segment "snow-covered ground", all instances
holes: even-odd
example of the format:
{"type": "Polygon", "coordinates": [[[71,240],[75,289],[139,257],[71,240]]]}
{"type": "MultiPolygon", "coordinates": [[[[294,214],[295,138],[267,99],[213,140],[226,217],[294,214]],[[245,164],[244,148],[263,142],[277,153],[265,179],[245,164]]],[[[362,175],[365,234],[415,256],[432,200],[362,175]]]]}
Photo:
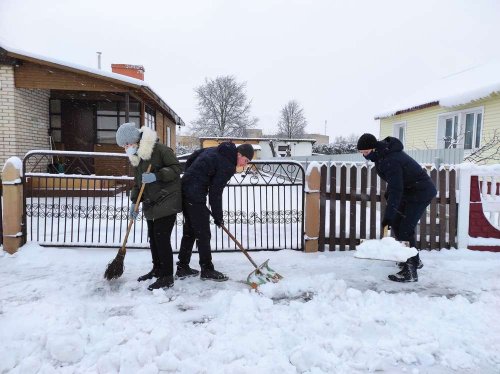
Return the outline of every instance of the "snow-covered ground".
{"type": "MultiPolygon", "coordinates": [[[[172,289],[149,292],[146,288],[149,282],[137,283],[136,278],[150,269],[150,252],[143,250],[128,251],[124,276],[109,283],[102,278],[106,265],[117,253],[110,249],[76,249],[44,248],[29,243],[14,256],[0,251],[0,372],[23,373],[358,373],[373,371],[391,373],[500,373],[500,253],[447,250],[420,253],[425,266],[419,273],[419,283],[400,284],[387,281],[387,275],[397,270],[392,262],[355,259],[352,251],[309,254],[287,250],[276,252],[259,252],[251,254],[259,264],[270,257],[270,265],[285,277],[280,283],[261,286],[260,293],[252,292],[241,282],[253,268],[241,253],[215,253],[216,268],[228,274],[232,280],[221,283],[192,279],[177,281],[172,289]]],[[[195,255],[192,264],[198,264],[195,255]]]]}

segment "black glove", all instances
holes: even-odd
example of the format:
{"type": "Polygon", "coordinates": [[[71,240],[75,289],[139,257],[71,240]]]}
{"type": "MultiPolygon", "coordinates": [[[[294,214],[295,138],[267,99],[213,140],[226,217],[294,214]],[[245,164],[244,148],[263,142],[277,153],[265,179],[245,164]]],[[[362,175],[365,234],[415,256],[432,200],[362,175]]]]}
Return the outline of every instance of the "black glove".
{"type": "Polygon", "coordinates": [[[223,219],[218,219],[214,218],[214,222],[216,226],[221,227],[224,223],[223,219]]]}
{"type": "Polygon", "coordinates": [[[384,196],[385,200],[388,200],[389,196],[389,192],[387,189],[384,193],[384,196]]]}
{"type": "Polygon", "coordinates": [[[382,227],[388,226],[387,227],[390,229],[392,226],[392,220],[387,218],[384,218],[381,223],[382,227]]]}

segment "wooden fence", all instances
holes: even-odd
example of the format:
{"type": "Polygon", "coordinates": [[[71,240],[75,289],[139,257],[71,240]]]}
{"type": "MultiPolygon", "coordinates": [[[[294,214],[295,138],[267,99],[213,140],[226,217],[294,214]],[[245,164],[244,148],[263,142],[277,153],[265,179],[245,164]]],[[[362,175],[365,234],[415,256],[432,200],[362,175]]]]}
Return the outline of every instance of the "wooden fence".
{"type": "MultiPolygon", "coordinates": [[[[320,224],[318,242],[318,249],[323,252],[328,244],[330,251],[337,249],[341,250],[354,249],[362,239],[376,239],[382,236],[382,228],[380,224],[386,205],[384,194],[386,190],[386,183],[377,176],[375,168],[364,164],[333,164],[329,167],[324,164],[321,168],[320,191],[320,224]]],[[[438,190],[438,195],[433,200],[422,217],[416,230],[417,240],[417,248],[422,249],[436,249],[456,247],[457,233],[456,171],[452,168],[443,168],[439,171],[433,168],[424,170],[429,173],[438,190]]]]}

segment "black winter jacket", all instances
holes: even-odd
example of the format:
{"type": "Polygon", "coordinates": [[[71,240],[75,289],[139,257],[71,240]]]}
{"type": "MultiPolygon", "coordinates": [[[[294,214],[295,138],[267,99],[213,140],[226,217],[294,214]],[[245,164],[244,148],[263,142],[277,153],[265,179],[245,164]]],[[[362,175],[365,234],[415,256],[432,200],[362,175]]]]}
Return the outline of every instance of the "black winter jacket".
{"type": "Polygon", "coordinates": [[[369,154],[366,158],[374,162],[378,176],[387,182],[387,193],[388,197],[385,218],[391,220],[394,218],[402,200],[418,202],[425,202],[429,201],[436,196],[437,192],[433,182],[428,175],[417,162],[403,151],[403,144],[396,138],[392,137],[388,137],[383,140],[378,142],[374,151],[369,154]]]}
{"type": "Polygon", "coordinates": [[[201,203],[206,204],[206,196],[209,195],[209,202],[213,216],[216,221],[222,221],[223,217],[222,204],[222,198],[223,190],[230,179],[236,172],[237,156],[237,151],[234,143],[224,142],[219,145],[220,146],[201,149],[193,153],[186,162],[184,174],[182,178],[182,187],[183,199],[188,203],[201,203]]]}

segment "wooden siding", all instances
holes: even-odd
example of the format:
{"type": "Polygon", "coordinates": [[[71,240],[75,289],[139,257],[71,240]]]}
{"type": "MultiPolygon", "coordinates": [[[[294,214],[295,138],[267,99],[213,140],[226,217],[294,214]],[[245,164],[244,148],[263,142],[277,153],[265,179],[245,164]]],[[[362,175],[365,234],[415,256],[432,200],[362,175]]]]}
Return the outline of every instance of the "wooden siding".
{"type": "Polygon", "coordinates": [[[409,149],[433,149],[438,147],[437,143],[438,117],[440,114],[457,111],[460,111],[471,108],[483,107],[484,111],[482,141],[488,140],[495,128],[500,131],[500,94],[494,94],[486,99],[475,101],[466,105],[454,107],[445,107],[437,106],[385,118],[380,120],[380,139],[389,136],[393,136],[393,125],[402,122],[406,122],[406,135],[405,148],[409,149]]]}
{"type": "Polygon", "coordinates": [[[161,112],[157,110],[156,113],[156,120],[155,118],[156,124],[156,131],[160,142],[164,144],[166,144],[166,133],[165,129],[164,116],[161,112]]]}
{"type": "Polygon", "coordinates": [[[15,84],[16,88],[47,89],[73,90],[84,91],[100,91],[125,92],[130,90],[128,87],[121,85],[108,82],[87,76],[51,67],[44,66],[29,62],[24,62],[23,64],[15,68],[15,84]]]}

